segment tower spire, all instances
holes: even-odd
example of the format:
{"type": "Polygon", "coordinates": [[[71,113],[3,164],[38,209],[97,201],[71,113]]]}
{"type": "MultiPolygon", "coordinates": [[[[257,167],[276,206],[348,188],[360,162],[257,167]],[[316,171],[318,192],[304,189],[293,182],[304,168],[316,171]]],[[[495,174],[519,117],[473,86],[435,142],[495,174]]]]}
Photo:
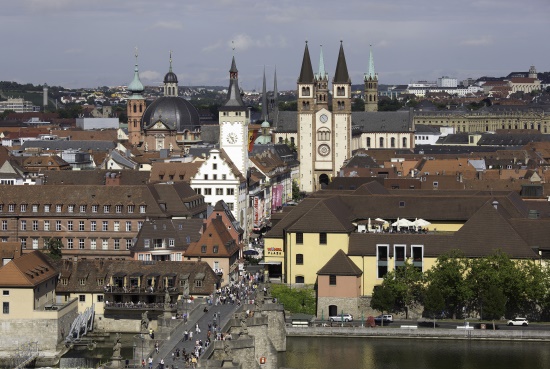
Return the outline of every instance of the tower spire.
{"type": "Polygon", "coordinates": [[[227,96],[227,102],[223,105],[227,107],[231,107],[235,108],[238,107],[242,110],[246,110],[244,103],[241,96],[241,92],[238,85],[238,71],[235,60],[235,56],[233,54],[231,66],[229,71],[230,75],[230,83],[227,96]]]}
{"type": "Polygon", "coordinates": [[[265,67],[264,65],[263,75],[263,79],[262,98],[262,113],[261,118],[262,122],[268,120],[268,111],[267,107],[268,103],[266,88],[266,82],[265,67]]]}
{"type": "Polygon", "coordinates": [[[307,41],[306,42],[302,65],[298,83],[305,83],[312,84],[314,81],[314,75],[311,62],[308,46],[307,41]]]}
{"type": "Polygon", "coordinates": [[[374,62],[372,50],[372,45],[370,45],[369,60],[368,72],[365,76],[365,79],[369,79],[372,80],[377,79],[377,75],[376,77],[374,62]]]}
{"type": "Polygon", "coordinates": [[[170,49],[169,64],[169,72],[172,72],[172,52],[170,49]]]}
{"type": "Polygon", "coordinates": [[[320,45],[320,53],[319,66],[318,79],[324,79],[326,76],[327,75],[325,69],[323,52],[322,45],[320,45]]]}
{"type": "Polygon", "coordinates": [[[129,85],[128,86],[128,91],[129,91],[134,95],[139,95],[144,91],[144,87],[139,77],[138,60],[138,49],[139,48],[135,47],[135,62],[134,75],[133,79],[129,85]]]}
{"type": "Polygon", "coordinates": [[[343,45],[343,41],[339,41],[341,42],[340,47],[337,63],[336,69],[333,81],[333,83],[349,83],[350,81],[347,65],[344,52],[343,45]]]}

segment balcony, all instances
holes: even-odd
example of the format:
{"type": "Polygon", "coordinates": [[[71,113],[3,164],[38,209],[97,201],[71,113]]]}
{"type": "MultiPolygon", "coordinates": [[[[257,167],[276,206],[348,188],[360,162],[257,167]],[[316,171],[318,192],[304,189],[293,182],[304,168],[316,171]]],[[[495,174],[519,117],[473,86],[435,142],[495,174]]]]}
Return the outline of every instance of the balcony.
{"type": "MultiPolygon", "coordinates": [[[[158,311],[162,311],[165,307],[163,302],[152,302],[154,303],[139,302],[135,303],[130,301],[131,302],[105,302],[104,307],[105,310],[131,310],[135,311],[137,310],[158,311]]],[[[169,303],[169,310],[174,311],[177,309],[177,303],[169,303]]]]}

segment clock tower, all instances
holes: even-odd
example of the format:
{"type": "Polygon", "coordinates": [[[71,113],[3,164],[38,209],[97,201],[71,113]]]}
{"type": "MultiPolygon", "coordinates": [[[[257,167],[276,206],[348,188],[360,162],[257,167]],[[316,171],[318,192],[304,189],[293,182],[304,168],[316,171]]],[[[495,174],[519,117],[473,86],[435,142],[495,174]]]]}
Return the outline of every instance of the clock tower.
{"type": "Polygon", "coordinates": [[[238,72],[234,58],[233,56],[230,72],[230,82],[228,91],[227,100],[224,105],[219,108],[219,113],[220,135],[219,134],[220,149],[223,149],[239,170],[243,176],[247,177],[248,165],[248,128],[250,120],[249,111],[242,101],[241,92],[238,85],[238,72]]]}

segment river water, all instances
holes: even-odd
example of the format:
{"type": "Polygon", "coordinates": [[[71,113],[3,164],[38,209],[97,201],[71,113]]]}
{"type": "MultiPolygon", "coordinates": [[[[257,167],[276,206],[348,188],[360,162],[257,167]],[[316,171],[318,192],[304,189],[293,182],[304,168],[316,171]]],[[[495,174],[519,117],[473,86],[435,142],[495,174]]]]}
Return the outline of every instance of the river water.
{"type": "Polygon", "coordinates": [[[287,337],[287,352],[279,354],[279,367],[302,369],[454,369],[550,369],[550,343],[540,342],[453,340],[399,339],[327,337],[287,337]]]}

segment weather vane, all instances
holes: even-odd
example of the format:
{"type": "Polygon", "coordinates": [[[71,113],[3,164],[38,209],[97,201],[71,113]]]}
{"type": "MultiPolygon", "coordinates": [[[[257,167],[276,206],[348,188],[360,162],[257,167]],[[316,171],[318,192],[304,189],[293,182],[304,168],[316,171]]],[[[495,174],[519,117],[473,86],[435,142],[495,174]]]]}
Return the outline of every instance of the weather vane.
{"type": "Polygon", "coordinates": [[[235,50],[235,48],[234,41],[232,41],[232,47],[233,53],[235,50]]]}

